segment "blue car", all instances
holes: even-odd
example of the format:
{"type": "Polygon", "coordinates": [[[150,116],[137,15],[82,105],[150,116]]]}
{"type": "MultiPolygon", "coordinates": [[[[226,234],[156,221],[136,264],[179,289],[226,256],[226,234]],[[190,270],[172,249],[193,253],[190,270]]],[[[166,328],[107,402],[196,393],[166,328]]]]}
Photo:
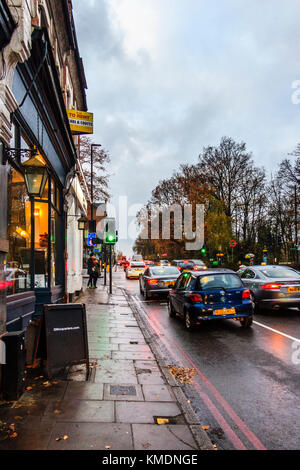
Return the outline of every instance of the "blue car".
{"type": "Polygon", "coordinates": [[[192,330],[195,325],[200,324],[204,321],[224,319],[233,319],[239,321],[243,327],[247,328],[251,326],[253,319],[253,303],[251,299],[251,294],[249,289],[245,287],[241,279],[234,271],[227,269],[213,269],[204,271],[183,272],[177,280],[173,289],[169,292],[168,301],[168,309],[170,317],[175,317],[177,314],[183,318],[187,330],[192,330]]]}

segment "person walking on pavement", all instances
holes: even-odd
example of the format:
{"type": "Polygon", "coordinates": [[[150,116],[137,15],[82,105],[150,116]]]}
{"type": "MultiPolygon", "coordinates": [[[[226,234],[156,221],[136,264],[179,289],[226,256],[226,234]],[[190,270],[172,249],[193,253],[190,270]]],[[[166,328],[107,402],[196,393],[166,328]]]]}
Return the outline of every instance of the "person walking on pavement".
{"type": "Polygon", "coordinates": [[[93,288],[94,270],[94,262],[93,255],[91,252],[90,257],[88,260],[88,272],[89,278],[87,286],[87,288],[93,288]]]}
{"type": "Polygon", "coordinates": [[[100,264],[98,260],[96,260],[96,263],[94,265],[93,278],[94,288],[97,288],[97,281],[101,274],[100,268],[100,264]]]}

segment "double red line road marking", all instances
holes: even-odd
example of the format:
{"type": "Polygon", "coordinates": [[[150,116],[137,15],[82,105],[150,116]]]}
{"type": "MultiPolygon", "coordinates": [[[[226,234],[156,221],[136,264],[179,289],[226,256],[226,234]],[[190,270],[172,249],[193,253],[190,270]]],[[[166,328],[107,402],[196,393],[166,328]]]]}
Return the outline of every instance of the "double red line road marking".
{"type": "MultiPolygon", "coordinates": [[[[235,412],[224,398],[209,380],[201,371],[186,352],[181,347],[174,339],[171,335],[167,335],[167,340],[164,332],[164,336],[161,336],[161,332],[163,327],[156,318],[150,317],[147,314],[147,320],[160,339],[169,352],[174,355],[174,351],[179,360],[183,358],[196,370],[197,374],[191,386],[192,385],[224,432],[227,437],[237,450],[247,450],[247,448],[226,420],[224,413],[222,414],[213,402],[204,388],[205,387],[210,391],[217,403],[227,414],[256,450],[266,450],[266,448],[235,412]],[[170,344],[172,344],[175,348],[170,351],[170,344]]],[[[132,296],[133,300],[138,304],[139,300],[132,296]]]]}

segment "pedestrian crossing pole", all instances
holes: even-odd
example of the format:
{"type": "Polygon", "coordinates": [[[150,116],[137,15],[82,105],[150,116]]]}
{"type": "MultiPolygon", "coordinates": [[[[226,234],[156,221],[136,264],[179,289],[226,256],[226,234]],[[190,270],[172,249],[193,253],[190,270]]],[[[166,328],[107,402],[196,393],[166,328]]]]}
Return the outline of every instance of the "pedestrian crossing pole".
{"type": "Polygon", "coordinates": [[[109,248],[110,249],[109,256],[109,263],[110,267],[109,268],[110,284],[110,294],[112,294],[112,245],[110,245],[109,248]]]}

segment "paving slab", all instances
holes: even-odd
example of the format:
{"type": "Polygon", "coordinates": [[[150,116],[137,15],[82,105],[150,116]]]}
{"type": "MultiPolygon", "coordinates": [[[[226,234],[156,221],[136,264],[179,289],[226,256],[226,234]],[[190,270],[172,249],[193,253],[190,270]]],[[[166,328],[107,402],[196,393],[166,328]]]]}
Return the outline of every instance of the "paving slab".
{"type": "Polygon", "coordinates": [[[112,356],[112,351],[92,350],[90,350],[89,353],[91,358],[95,360],[100,361],[107,359],[110,359],[112,356]]]}
{"type": "Polygon", "coordinates": [[[111,359],[107,359],[100,362],[97,367],[97,372],[101,370],[106,371],[113,371],[128,370],[131,372],[135,372],[134,364],[132,360],[121,360],[111,359]]]}
{"type": "Polygon", "coordinates": [[[140,338],[139,339],[135,338],[131,339],[130,337],[122,337],[118,336],[120,337],[112,337],[110,338],[110,342],[113,344],[130,344],[130,342],[138,343],[139,344],[146,344],[145,340],[140,338]]]}
{"type": "Polygon", "coordinates": [[[148,352],[137,352],[119,351],[115,351],[113,352],[112,353],[112,358],[115,359],[126,359],[141,360],[145,360],[150,359],[148,360],[153,360],[154,358],[153,354],[148,352]]]}
{"type": "MultiPolygon", "coordinates": [[[[121,344],[119,345],[119,349],[120,351],[139,352],[146,352],[152,354],[150,349],[149,346],[140,344],[132,344],[129,343],[125,344],[121,344]]],[[[134,340],[133,341],[134,343],[134,340]]]]}
{"type": "Polygon", "coordinates": [[[25,450],[46,450],[52,430],[54,423],[49,421],[47,422],[43,422],[38,418],[33,419],[25,420],[23,422],[19,422],[15,424],[15,431],[17,434],[17,438],[8,438],[0,442],[0,450],[10,451],[25,450]]]}
{"type": "Polygon", "coordinates": [[[125,424],[105,423],[106,424],[98,423],[56,423],[53,429],[50,442],[46,450],[105,450],[107,446],[110,446],[110,450],[133,450],[133,445],[131,428],[129,424],[125,424]],[[56,438],[63,438],[66,434],[69,439],[56,441],[56,438]]]}
{"type": "Polygon", "coordinates": [[[159,371],[159,369],[156,361],[148,361],[150,360],[145,361],[135,360],[135,364],[136,368],[141,369],[151,369],[151,371],[159,371]]]}
{"type": "Polygon", "coordinates": [[[136,384],[104,384],[104,400],[125,401],[144,401],[144,398],[141,386],[136,384]]]}
{"type": "MultiPolygon", "coordinates": [[[[160,372],[156,372],[156,371],[148,373],[139,373],[139,369],[138,369],[137,370],[137,375],[138,383],[141,384],[157,385],[161,385],[165,384],[165,381],[160,372]]],[[[140,369],[141,370],[149,370],[147,369],[140,369]]]]}
{"type": "Polygon", "coordinates": [[[116,421],[123,423],[145,423],[154,424],[154,416],[169,417],[173,417],[177,416],[181,414],[180,410],[176,403],[172,403],[164,402],[166,403],[148,402],[116,402],[116,421]]]}
{"type": "Polygon", "coordinates": [[[114,409],[113,402],[109,401],[92,400],[70,399],[57,402],[50,403],[45,413],[45,419],[52,419],[56,421],[73,422],[114,422],[114,409]]]}
{"type": "Polygon", "coordinates": [[[156,401],[161,402],[165,401],[168,402],[175,401],[175,399],[171,394],[168,388],[168,386],[164,385],[143,385],[142,388],[145,399],[145,401],[156,401]]]}
{"type": "Polygon", "coordinates": [[[127,371],[129,370],[111,371],[110,372],[98,370],[96,372],[95,378],[95,382],[97,383],[110,384],[114,384],[118,383],[123,384],[138,384],[138,381],[135,372],[127,371]]]}
{"type": "Polygon", "coordinates": [[[187,425],[172,425],[138,424],[132,424],[134,447],[137,450],[196,450],[197,446],[190,430],[187,425]]]}
{"type": "Polygon", "coordinates": [[[119,348],[118,344],[114,344],[107,342],[93,342],[89,343],[89,348],[92,354],[93,351],[109,351],[107,352],[114,351],[118,351],[119,349],[119,348]]]}
{"type": "Polygon", "coordinates": [[[59,380],[48,380],[47,378],[43,378],[43,379],[31,382],[32,389],[24,392],[21,398],[20,402],[25,402],[32,399],[37,400],[41,399],[48,400],[54,399],[58,400],[63,398],[65,391],[67,387],[67,382],[59,380]]]}
{"type": "Polygon", "coordinates": [[[69,382],[66,391],[64,398],[65,400],[70,399],[98,400],[103,400],[103,384],[98,383],[84,382],[69,382]]]}

